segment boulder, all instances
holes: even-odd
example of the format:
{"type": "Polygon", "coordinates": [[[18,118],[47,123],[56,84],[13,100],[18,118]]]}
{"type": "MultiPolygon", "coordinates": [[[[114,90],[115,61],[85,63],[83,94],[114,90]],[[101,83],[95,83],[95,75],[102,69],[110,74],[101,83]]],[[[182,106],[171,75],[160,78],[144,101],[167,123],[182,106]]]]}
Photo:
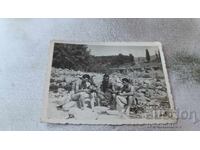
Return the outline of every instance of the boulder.
{"type": "Polygon", "coordinates": [[[69,111],[71,108],[76,106],[76,102],[72,101],[68,102],[62,106],[63,110],[65,111],[69,111]]]}

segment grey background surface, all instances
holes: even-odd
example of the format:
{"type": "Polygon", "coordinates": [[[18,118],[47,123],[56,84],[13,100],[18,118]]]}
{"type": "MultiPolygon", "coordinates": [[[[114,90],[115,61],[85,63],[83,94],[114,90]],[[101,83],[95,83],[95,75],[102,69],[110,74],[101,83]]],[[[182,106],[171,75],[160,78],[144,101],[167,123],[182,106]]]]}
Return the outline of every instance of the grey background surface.
{"type": "Polygon", "coordinates": [[[120,126],[98,125],[56,125],[40,123],[40,117],[42,110],[45,77],[48,61],[48,49],[50,40],[57,40],[89,42],[120,41],[137,41],[144,42],[159,41],[163,44],[163,48],[167,64],[169,66],[172,55],[174,51],[186,50],[200,55],[200,19],[1,19],[0,22],[0,130],[200,130],[200,121],[196,120],[200,118],[200,85],[197,83],[191,83],[190,81],[180,82],[174,72],[169,68],[169,76],[175,103],[179,114],[179,119],[177,124],[173,125],[125,125],[120,126]]]}

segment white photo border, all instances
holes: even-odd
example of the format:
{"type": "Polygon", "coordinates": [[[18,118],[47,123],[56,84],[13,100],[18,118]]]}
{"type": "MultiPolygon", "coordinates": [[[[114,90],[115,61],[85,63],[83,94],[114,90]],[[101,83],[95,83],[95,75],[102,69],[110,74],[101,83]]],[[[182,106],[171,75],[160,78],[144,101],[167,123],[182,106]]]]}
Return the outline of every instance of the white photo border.
{"type": "Polygon", "coordinates": [[[167,70],[165,60],[164,54],[162,49],[162,45],[161,43],[156,41],[154,42],[76,42],[57,40],[52,40],[50,43],[49,51],[48,56],[49,60],[46,74],[45,86],[44,95],[44,102],[43,111],[41,119],[41,122],[49,123],[64,124],[98,124],[119,125],[127,125],[134,124],[132,125],[143,124],[172,124],[177,123],[177,117],[174,103],[173,99],[167,70]],[[74,120],[70,120],[62,119],[64,120],[52,118],[48,118],[47,111],[49,99],[48,98],[49,89],[51,73],[52,63],[53,58],[54,46],[55,43],[70,44],[79,44],[92,45],[113,46],[157,46],[159,49],[160,54],[161,58],[162,67],[165,79],[170,106],[172,112],[172,118],[166,119],[148,119],[144,118],[140,119],[116,119],[108,120],[109,119],[102,120],[104,119],[98,120],[92,120],[84,119],[74,120]]]}

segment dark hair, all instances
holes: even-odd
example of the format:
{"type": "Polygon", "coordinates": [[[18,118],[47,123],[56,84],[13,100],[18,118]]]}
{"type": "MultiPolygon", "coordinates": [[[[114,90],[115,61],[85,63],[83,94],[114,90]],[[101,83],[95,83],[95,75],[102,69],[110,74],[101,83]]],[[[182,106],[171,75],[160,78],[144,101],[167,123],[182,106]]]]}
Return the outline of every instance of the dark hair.
{"type": "Polygon", "coordinates": [[[90,79],[90,76],[88,74],[84,74],[82,77],[83,79],[87,78],[90,79]]]}
{"type": "Polygon", "coordinates": [[[109,77],[109,75],[108,74],[104,74],[103,78],[109,77]]]}
{"type": "Polygon", "coordinates": [[[129,79],[125,78],[123,78],[122,81],[123,83],[124,81],[130,83],[129,79]]]}

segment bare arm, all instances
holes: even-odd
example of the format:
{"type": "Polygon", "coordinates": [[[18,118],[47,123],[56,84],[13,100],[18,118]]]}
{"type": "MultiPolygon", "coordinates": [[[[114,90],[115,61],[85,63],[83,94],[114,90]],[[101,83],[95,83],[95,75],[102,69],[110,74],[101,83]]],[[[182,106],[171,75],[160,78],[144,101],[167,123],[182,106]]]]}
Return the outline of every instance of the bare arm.
{"type": "Polygon", "coordinates": [[[89,90],[87,89],[79,89],[79,87],[80,83],[78,82],[76,82],[75,85],[75,93],[84,92],[89,92],[89,90]]]}
{"type": "Polygon", "coordinates": [[[127,93],[119,93],[119,95],[124,96],[133,96],[134,94],[134,89],[131,85],[131,91],[127,93]]]}
{"type": "Polygon", "coordinates": [[[76,91],[76,93],[83,92],[87,92],[87,93],[91,90],[87,89],[80,89],[76,91]]]}
{"type": "Polygon", "coordinates": [[[128,92],[130,93],[119,93],[119,95],[124,96],[133,96],[135,94],[132,92],[128,92]]]}

